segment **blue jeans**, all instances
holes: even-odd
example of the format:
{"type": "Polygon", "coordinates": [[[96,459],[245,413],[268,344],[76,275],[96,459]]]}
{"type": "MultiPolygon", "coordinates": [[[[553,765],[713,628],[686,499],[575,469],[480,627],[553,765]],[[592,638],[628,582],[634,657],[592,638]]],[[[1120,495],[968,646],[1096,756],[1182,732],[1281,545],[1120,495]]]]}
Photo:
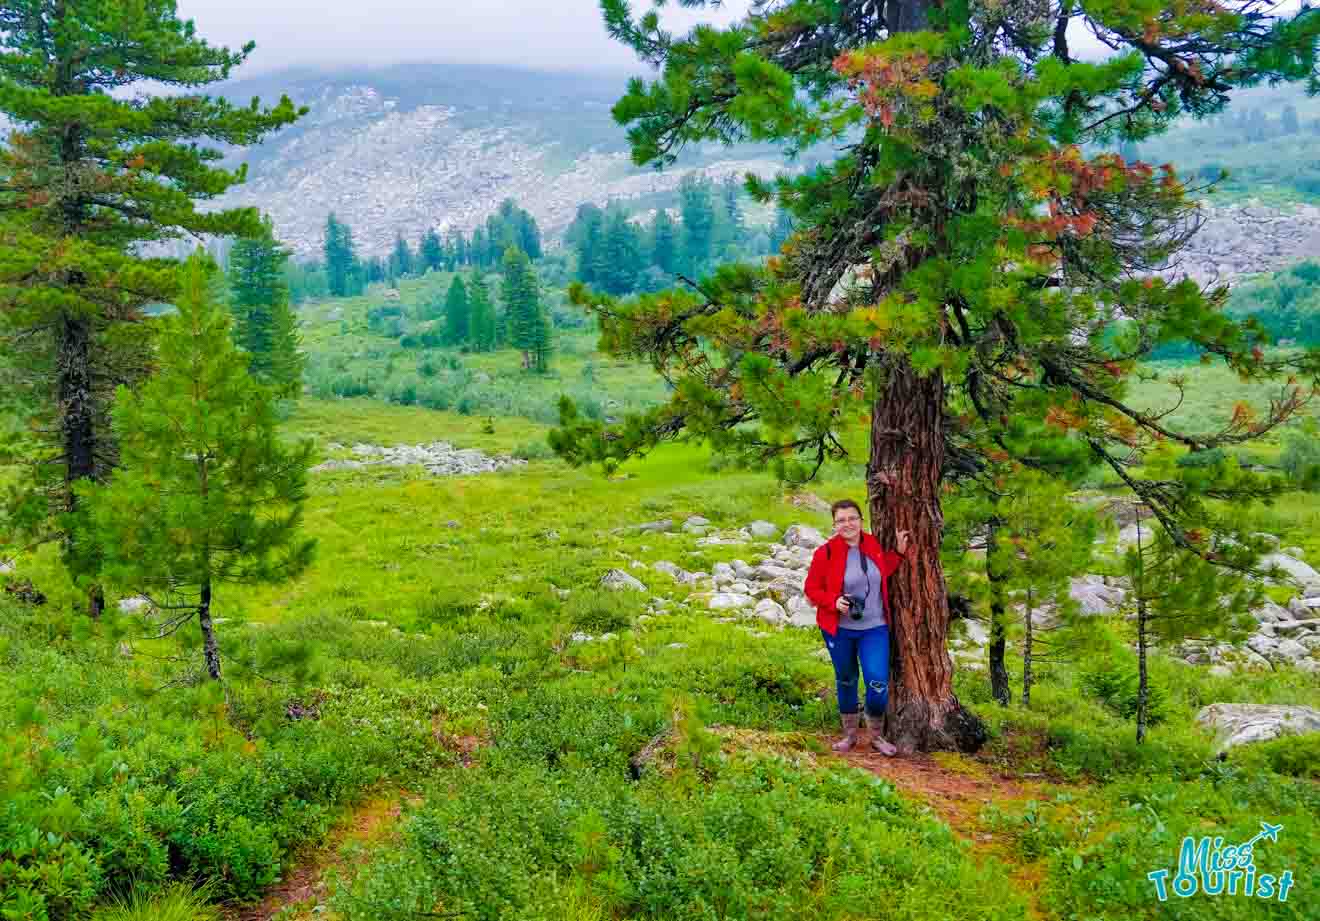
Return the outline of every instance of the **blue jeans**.
{"type": "Polygon", "coordinates": [[[859,631],[852,631],[840,627],[834,637],[821,631],[835,671],[839,713],[844,714],[858,713],[858,664],[860,659],[861,674],[865,681],[865,709],[868,716],[877,717],[883,714],[887,706],[889,665],[889,637],[887,624],[859,631]]]}

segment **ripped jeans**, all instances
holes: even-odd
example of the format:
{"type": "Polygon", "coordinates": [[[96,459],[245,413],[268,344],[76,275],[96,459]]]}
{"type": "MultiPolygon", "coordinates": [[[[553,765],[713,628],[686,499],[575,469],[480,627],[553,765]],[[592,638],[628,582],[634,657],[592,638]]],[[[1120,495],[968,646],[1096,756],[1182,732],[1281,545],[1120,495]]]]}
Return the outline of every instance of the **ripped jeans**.
{"type": "Polygon", "coordinates": [[[877,717],[883,714],[887,706],[889,666],[889,637],[887,624],[858,631],[848,630],[840,627],[834,636],[821,631],[835,671],[839,713],[845,714],[858,713],[858,663],[860,659],[861,673],[865,681],[865,709],[868,716],[877,717]]]}

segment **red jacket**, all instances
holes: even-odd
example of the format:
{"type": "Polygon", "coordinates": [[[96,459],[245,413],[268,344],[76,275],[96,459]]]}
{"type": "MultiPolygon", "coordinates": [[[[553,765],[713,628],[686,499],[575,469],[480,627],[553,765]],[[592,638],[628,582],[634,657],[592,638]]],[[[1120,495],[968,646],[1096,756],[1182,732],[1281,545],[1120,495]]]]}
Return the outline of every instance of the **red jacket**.
{"type": "MultiPolygon", "coordinates": [[[[817,607],[817,624],[830,635],[835,635],[838,629],[839,613],[836,606],[838,598],[842,595],[849,547],[842,537],[836,535],[816,550],[809,568],[804,589],[806,597],[817,607]]],[[[898,567],[904,556],[882,548],[872,534],[862,532],[860,549],[876,565],[881,577],[882,596],[887,623],[890,617],[890,608],[887,590],[888,578],[898,567]]]]}

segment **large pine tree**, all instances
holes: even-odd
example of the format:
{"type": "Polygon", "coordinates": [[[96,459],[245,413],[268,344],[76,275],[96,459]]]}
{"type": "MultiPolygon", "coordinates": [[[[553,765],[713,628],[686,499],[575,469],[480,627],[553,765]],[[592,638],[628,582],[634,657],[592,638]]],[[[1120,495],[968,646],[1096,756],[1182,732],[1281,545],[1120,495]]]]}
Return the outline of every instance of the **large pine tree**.
{"type": "MultiPolygon", "coordinates": [[[[80,524],[74,485],[106,477],[117,456],[107,425],[109,400],[115,384],[135,381],[146,371],[149,350],[134,327],[145,304],[171,299],[177,279],[171,262],[138,257],[139,245],[190,234],[222,236],[258,233],[258,215],[253,208],[198,211],[197,202],[215,199],[244,178],[245,168],[230,170],[215,165],[223,155],[214,145],[248,146],[301,114],[286,97],[276,107],[238,106],[194,91],[227,78],[254,48],[250,43],[235,52],[197,38],[192,21],[178,18],[173,0],[115,3],[104,0],[14,0],[0,6],[0,110],[16,129],[0,155],[0,313],[5,337],[24,357],[14,365],[27,373],[20,383],[49,418],[49,436],[31,456],[36,473],[9,506],[8,525],[34,538],[60,536],[75,574],[89,578],[96,560],[80,524]],[[182,91],[174,94],[133,95],[129,88],[155,85],[182,91]]],[[[91,610],[99,615],[101,594],[91,579],[91,610]]]]}
{"type": "Polygon", "coordinates": [[[202,633],[204,666],[212,680],[221,676],[219,649],[211,614],[215,589],[226,583],[276,582],[298,574],[311,561],[313,542],[299,535],[312,443],[289,447],[279,435],[273,392],[249,375],[247,357],[233,346],[228,318],[214,297],[210,259],[200,252],[184,263],[177,314],[162,318],[159,372],[138,390],[121,389],[114,408],[114,429],[122,444],[122,463],[106,484],[81,484],[110,581],[150,598],[167,632],[197,619],[202,633]]]}
{"type": "MultiPolygon", "coordinates": [[[[1215,113],[1236,88],[1266,79],[1307,79],[1313,83],[1320,15],[1309,9],[1278,19],[1261,16],[1253,0],[1170,8],[1153,3],[936,5],[930,0],[794,0],[760,5],[728,27],[675,38],[652,17],[634,18],[625,0],[603,0],[608,29],[662,72],[654,82],[635,81],[615,109],[639,163],[669,164],[689,142],[776,140],[795,150],[845,141],[832,164],[755,190],[792,211],[798,229],[770,265],[723,270],[700,286],[619,304],[575,288],[575,299],[599,311],[607,345],[618,353],[647,356],[678,385],[670,404],[612,434],[567,413],[555,445],[573,460],[626,455],[684,431],[711,439],[718,448],[797,476],[845,452],[847,427],[866,416],[871,434],[866,484],[872,529],[887,544],[899,530],[912,535],[906,561],[893,578],[892,681],[884,734],[902,749],[979,746],[984,727],[956,698],[945,640],[950,608],[940,560],[943,491],[952,476],[971,476],[1002,456],[1050,472],[1098,463],[1109,468],[1150,508],[1175,542],[1190,552],[1211,553],[1186,522],[1191,506],[1185,488],[1142,476],[1140,457],[1158,439],[1198,450],[1256,438],[1292,416],[1306,399],[1298,383],[1281,381],[1278,398],[1261,418],[1243,408],[1212,431],[1180,430],[1129,402],[1126,391],[1141,359],[1163,343],[1185,340],[1249,380],[1320,374],[1320,357],[1267,357],[1256,328],[1222,314],[1223,292],[1151,274],[1187,241],[1196,207],[1172,170],[1082,152],[1081,144],[1147,137],[1183,114],[1215,113]],[[1104,60],[1079,60],[1069,42],[1070,26],[1085,28],[1116,53],[1104,60]]],[[[1213,471],[1216,496],[1243,501],[1272,492],[1272,484],[1227,466],[1213,471]]]]}

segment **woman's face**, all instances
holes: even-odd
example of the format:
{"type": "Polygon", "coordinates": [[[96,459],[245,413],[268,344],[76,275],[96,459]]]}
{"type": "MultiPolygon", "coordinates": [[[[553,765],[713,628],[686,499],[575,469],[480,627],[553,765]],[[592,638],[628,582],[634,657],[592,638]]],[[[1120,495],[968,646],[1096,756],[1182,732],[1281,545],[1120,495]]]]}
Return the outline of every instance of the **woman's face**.
{"type": "Polygon", "coordinates": [[[836,533],[851,542],[857,540],[862,530],[862,519],[857,510],[852,508],[843,508],[838,510],[834,519],[836,533]]]}

